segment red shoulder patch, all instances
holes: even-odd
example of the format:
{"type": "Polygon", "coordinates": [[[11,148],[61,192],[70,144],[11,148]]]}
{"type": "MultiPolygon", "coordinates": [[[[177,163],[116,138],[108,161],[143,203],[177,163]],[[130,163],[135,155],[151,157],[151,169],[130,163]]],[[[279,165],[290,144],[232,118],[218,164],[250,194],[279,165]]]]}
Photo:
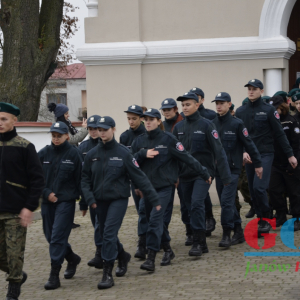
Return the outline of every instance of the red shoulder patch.
{"type": "Polygon", "coordinates": [[[278,112],[276,111],[275,110],[274,115],[276,118],[277,119],[279,120],[280,118],[280,116],[278,112]]]}
{"type": "Polygon", "coordinates": [[[214,129],[211,133],[214,138],[217,139],[219,138],[218,132],[215,130],[214,129]]]}
{"type": "Polygon", "coordinates": [[[181,142],[179,142],[176,144],[176,148],[177,150],[182,152],[183,150],[184,152],[184,147],[181,142]]]}
{"type": "Polygon", "coordinates": [[[133,158],[132,161],[134,165],[138,168],[139,168],[139,165],[135,158],[133,158]]]}
{"type": "Polygon", "coordinates": [[[244,136],[246,137],[250,136],[249,135],[247,128],[244,128],[243,131],[242,131],[244,136]]]}

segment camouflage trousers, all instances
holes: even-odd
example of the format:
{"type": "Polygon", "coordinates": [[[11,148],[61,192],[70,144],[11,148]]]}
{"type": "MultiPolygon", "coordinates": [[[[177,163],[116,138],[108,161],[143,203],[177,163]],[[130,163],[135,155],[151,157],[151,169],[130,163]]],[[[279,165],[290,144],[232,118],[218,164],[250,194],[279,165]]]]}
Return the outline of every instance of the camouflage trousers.
{"type": "Polygon", "coordinates": [[[0,213],[0,269],[8,274],[6,280],[12,282],[21,282],[23,277],[22,272],[23,267],[26,238],[27,229],[20,225],[18,215],[9,213],[0,213]]]}

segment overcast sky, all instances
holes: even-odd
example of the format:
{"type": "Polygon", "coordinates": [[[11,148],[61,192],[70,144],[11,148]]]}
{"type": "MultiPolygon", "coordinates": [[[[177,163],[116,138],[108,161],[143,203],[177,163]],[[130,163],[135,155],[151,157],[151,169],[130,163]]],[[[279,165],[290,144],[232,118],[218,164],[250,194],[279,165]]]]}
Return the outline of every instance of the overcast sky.
{"type": "Polygon", "coordinates": [[[70,41],[70,45],[74,45],[74,49],[75,51],[83,45],[85,41],[84,36],[84,18],[88,17],[88,10],[85,3],[85,0],[69,0],[69,2],[76,6],[80,8],[75,11],[75,13],[70,13],[71,17],[73,15],[78,17],[78,30],[70,41]]]}

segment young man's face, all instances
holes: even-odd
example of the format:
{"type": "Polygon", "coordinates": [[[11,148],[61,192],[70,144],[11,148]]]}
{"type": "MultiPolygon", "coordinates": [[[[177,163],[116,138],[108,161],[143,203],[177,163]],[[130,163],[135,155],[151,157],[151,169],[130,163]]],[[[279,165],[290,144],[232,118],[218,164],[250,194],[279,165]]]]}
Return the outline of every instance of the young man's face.
{"type": "Polygon", "coordinates": [[[52,143],[56,146],[58,146],[64,143],[69,137],[69,135],[67,134],[63,134],[56,132],[51,132],[52,138],[52,143]]]}
{"type": "Polygon", "coordinates": [[[264,91],[264,90],[261,89],[256,87],[250,86],[248,86],[248,97],[250,101],[256,100],[257,99],[262,96],[262,95],[264,91]]]}
{"type": "Polygon", "coordinates": [[[88,132],[91,138],[96,139],[99,137],[100,137],[100,132],[99,134],[98,128],[88,127],[88,132]]]}
{"type": "Polygon", "coordinates": [[[162,109],[163,114],[164,116],[167,120],[170,119],[174,118],[176,115],[177,110],[178,112],[178,108],[176,107],[172,107],[174,108],[168,108],[162,109]]]}
{"type": "Polygon", "coordinates": [[[1,112],[0,115],[0,133],[3,133],[8,132],[13,130],[14,126],[17,121],[17,117],[9,113],[1,112]]]}
{"type": "Polygon", "coordinates": [[[141,119],[139,115],[132,113],[127,113],[127,117],[128,123],[131,129],[135,130],[136,129],[140,126],[141,122],[141,119]]]}
{"type": "Polygon", "coordinates": [[[223,101],[218,101],[214,102],[216,103],[216,109],[218,114],[222,116],[226,114],[229,110],[229,108],[230,108],[232,104],[231,102],[223,101]]]}
{"type": "Polygon", "coordinates": [[[200,105],[200,103],[197,103],[195,100],[191,99],[187,99],[189,100],[182,101],[182,110],[185,116],[189,116],[195,113],[198,109],[200,105]]]}

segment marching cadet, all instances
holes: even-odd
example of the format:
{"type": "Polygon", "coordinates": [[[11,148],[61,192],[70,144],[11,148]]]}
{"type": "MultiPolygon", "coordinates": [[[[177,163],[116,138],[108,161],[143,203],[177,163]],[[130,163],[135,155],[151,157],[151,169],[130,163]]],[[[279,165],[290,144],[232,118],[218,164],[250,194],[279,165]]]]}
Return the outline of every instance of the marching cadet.
{"type": "Polygon", "coordinates": [[[262,218],[270,218],[270,208],[266,190],[269,186],[272,164],[274,156],[274,138],[279,142],[284,152],[293,168],[297,167],[297,161],[293,154],[293,150],[290,145],[280,123],[280,116],[273,106],[264,102],[261,97],[264,91],[262,82],[257,79],[251,80],[244,86],[248,88],[248,94],[249,102],[245,105],[238,108],[236,112],[236,117],[242,120],[248,130],[248,134],[249,134],[261,155],[262,165],[264,171],[261,179],[255,176],[255,166],[247,162],[251,162],[251,158],[247,152],[244,152],[244,161],[246,163],[246,169],[251,197],[256,211],[257,217],[261,218],[260,223],[259,221],[258,233],[268,233],[271,228],[270,224],[262,218]]]}
{"type": "Polygon", "coordinates": [[[178,160],[184,164],[187,164],[206,184],[210,185],[211,179],[207,169],[202,167],[200,163],[195,159],[185,150],[183,146],[171,133],[164,131],[161,119],[161,115],[159,111],[153,108],[148,110],[144,113],[145,123],[147,133],[140,136],[135,140],[132,146],[132,151],[135,157],[141,166],[142,171],[147,175],[158,194],[161,201],[162,210],[158,211],[152,210],[147,197],[144,198],[147,218],[148,218],[147,244],[148,252],[147,260],[139,267],[144,270],[151,271],[155,271],[155,260],[156,254],[160,249],[160,243],[164,251],[164,254],[161,262],[161,266],[168,266],[175,255],[171,248],[170,243],[171,239],[167,228],[163,222],[163,216],[170,199],[174,185],[177,181],[178,177],[178,160]]]}
{"type": "MultiPolygon", "coordinates": [[[[185,120],[177,124],[174,129],[173,133],[191,155],[205,167],[207,168],[212,179],[215,175],[216,162],[217,164],[219,173],[224,185],[230,184],[231,180],[231,175],[225,152],[220,141],[218,133],[213,123],[209,120],[199,115],[198,108],[200,104],[197,94],[192,93],[188,93],[176,99],[182,102],[182,109],[185,115],[185,120]]],[[[179,179],[182,183],[184,198],[190,214],[191,224],[193,232],[193,244],[189,254],[191,256],[199,256],[203,253],[207,253],[208,249],[206,242],[205,207],[205,200],[209,191],[210,185],[204,180],[193,170],[188,166],[183,166],[180,171],[179,179]]]]}
{"type": "MultiPolygon", "coordinates": [[[[143,108],[137,105],[129,106],[127,111],[125,111],[130,128],[121,134],[120,139],[120,143],[130,149],[132,144],[136,137],[146,132],[145,126],[142,122],[141,117],[143,114],[143,108]]],[[[136,209],[139,216],[138,223],[138,236],[139,238],[136,252],[134,256],[136,258],[145,259],[147,254],[146,243],[146,234],[148,227],[148,222],[146,216],[144,205],[144,202],[142,201],[140,196],[136,194],[135,189],[136,189],[132,183],[131,185],[132,196],[134,200],[136,209]]]]}
{"type": "Polygon", "coordinates": [[[295,95],[291,97],[291,99],[296,109],[296,113],[294,114],[294,118],[296,119],[299,124],[300,124],[300,91],[298,92],[295,93],[297,94],[293,94],[295,95]]]}
{"type": "MultiPolygon", "coordinates": [[[[201,116],[209,120],[213,120],[216,116],[216,112],[207,108],[206,110],[203,104],[205,100],[205,95],[202,89],[195,87],[190,90],[189,93],[195,93],[198,97],[200,106],[199,106],[198,110],[201,116]]],[[[206,216],[205,214],[206,220],[206,236],[211,236],[211,232],[215,230],[215,227],[216,221],[213,215],[212,201],[211,200],[209,191],[205,200],[205,206],[206,216]]]]}
{"type": "Polygon", "coordinates": [[[226,153],[227,159],[231,172],[231,184],[224,186],[218,173],[218,169],[216,172],[216,187],[221,206],[221,222],[223,229],[223,234],[222,239],[219,244],[219,247],[229,247],[245,241],[241,224],[241,219],[235,205],[235,198],[239,177],[243,163],[243,149],[245,148],[251,157],[255,168],[256,174],[260,179],[262,176],[263,170],[261,166],[261,157],[256,147],[250,137],[247,129],[241,120],[231,115],[230,107],[232,106],[230,94],[221,91],[212,102],[215,102],[218,115],[213,121],[220,136],[221,141],[226,153]],[[231,230],[233,230],[234,234],[231,241],[231,230]]]}
{"type": "Polygon", "coordinates": [[[101,253],[103,261],[103,275],[102,279],[98,284],[98,289],[104,289],[111,288],[114,284],[112,273],[115,260],[118,258],[118,266],[116,270],[116,276],[119,277],[126,275],[128,263],[131,259],[131,255],[124,251],[123,245],[118,241],[118,232],[120,228],[128,206],[128,199],[130,196],[130,178],[138,190],[139,188],[157,212],[161,209],[159,198],[145,174],[141,170],[138,164],[128,149],[124,146],[116,142],[114,138],[115,128],[115,121],[110,117],[106,116],[99,119],[98,125],[102,142],[97,146],[88,152],[85,158],[82,177],[82,189],[85,200],[91,209],[95,209],[100,226],[100,230],[103,241],[101,253]]]}
{"type": "MultiPolygon", "coordinates": [[[[100,134],[98,130],[98,122],[101,116],[95,115],[92,116],[87,119],[87,126],[89,135],[89,139],[82,142],[78,147],[79,150],[82,154],[84,158],[88,152],[99,144],[100,140],[100,134]]],[[[95,214],[95,210],[91,209],[89,211],[92,224],[94,228],[94,240],[96,248],[95,257],[88,261],[88,266],[94,267],[98,269],[103,269],[103,261],[101,255],[102,239],[100,233],[99,223],[95,214]]],[[[83,195],[79,204],[80,206],[80,210],[82,211],[82,215],[85,216],[88,209],[88,207],[84,200],[83,195]]]]}
{"type": "Polygon", "coordinates": [[[52,143],[40,150],[38,154],[43,167],[46,186],[43,191],[42,195],[43,199],[41,207],[41,213],[43,221],[43,231],[48,242],[51,261],[51,268],[50,277],[44,287],[47,290],[53,290],[60,287],[60,283],[59,274],[65,258],[68,264],[64,274],[64,279],[70,279],[75,275],[77,266],[81,260],[80,256],[74,253],[68,240],[71,231],[74,218],[76,199],[79,199],[81,193],[80,188],[82,162],[82,158],[77,148],[73,147],[68,141],[69,137],[68,126],[64,123],[60,121],[52,124],[50,130],[52,137],[52,143]]]}
{"type": "Polygon", "coordinates": [[[21,292],[21,285],[27,280],[27,274],[23,271],[24,256],[26,240],[27,228],[31,223],[33,212],[39,206],[39,200],[44,184],[44,180],[42,168],[37,154],[34,145],[18,135],[14,126],[17,121],[17,117],[20,113],[19,108],[14,105],[8,103],[0,102],[0,143],[1,163],[0,167],[1,177],[0,187],[1,191],[0,196],[0,269],[7,274],[6,281],[8,281],[8,291],[6,296],[6,300],[17,300],[21,292]]]}
{"type": "MultiPolygon", "coordinates": [[[[277,215],[276,220],[276,227],[279,227],[287,221],[286,215],[287,211],[286,210],[287,206],[286,199],[283,195],[286,191],[289,198],[292,216],[297,219],[294,225],[294,231],[300,230],[300,224],[299,220],[300,214],[300,187],[299,166],[295,169],[292,168],[287,159],[278,141],[275,139],[274,144],[275,153],[271,171],[271,175],[269,187],[269,193],[270,203],[275,210],[277,215]]],[[[300,156],[300,132],[299,125],[295,118],[289,114],[289,108],[288,104],[284,103],[281,97],[276,96],[271,99],[270,104],[272,104],[280,115],[280,121],[288,140],[293,150],[294,155],[299,162],[300,156]]]]}
{"type": "MultiPolygon", "coordinates": [[[[186,233],[187,239],[191,239],[192,233],[189,222],[188,212],[186,207],[184,203],[181,185],[180,183],[176,183],[173,188],[169,203],[165,211],[164,216],[164,224],[168,229],[171,220],[173,209],[175,190],[175,186],[177,186],[178,194],[180,201],[181,211],[182,215],[182,219],[186,227],[186,233]],[[188,223],[185,223],[186,219],[188,223]]],[[[179,122],[183,120],[183,117],[178,113],[178,109],[177,104],[175,100],[171,98],[167,98],[162,102],[160,110],[162,110],[163,116],[165,117],[165,121],[163,121],[163,124],[165,131],[172,133],[175,125],[179,122]]],[[[189,243],[192,241],[185,241],[189,243]]]]}
{"type": "Polygon", "coordinates": [[[295,94],[300,92],[300,89],[299,88],[295,88],[291,90],[290,90],[288,94],[287,95],[288,102],[290,111],[290,114],[294,116],[295,115],[297,110],[296,109],[294,102],[293,103],[292,98],[295,94]]]}

